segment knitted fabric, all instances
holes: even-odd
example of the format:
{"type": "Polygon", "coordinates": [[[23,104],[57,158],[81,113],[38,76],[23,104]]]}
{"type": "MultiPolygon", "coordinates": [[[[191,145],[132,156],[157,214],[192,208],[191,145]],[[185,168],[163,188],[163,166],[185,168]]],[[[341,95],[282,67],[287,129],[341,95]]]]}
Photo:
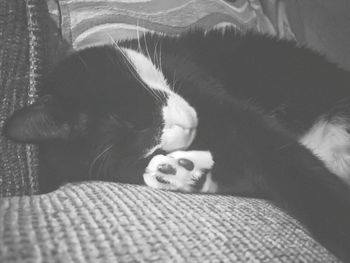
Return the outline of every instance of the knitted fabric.
{"type": "Polygon", "coordinates": [[[114,183],[92,182],[73,185],[67,185],[52,193],[40,196],[4,198],[0,200],[0,238],[0,262],[95,262],[225,262],[245,263],[250,262],[322,262],[329,263],[338,261],[313,239],[308,234],[295,220],[265,201],[228,196],[212,195],[183,194],[157,190],[141,186],[124,185],[114,183]]]}
{"type": "MultiPolygon", "coordinates": [[[[22,107],[27,104],[33,102],[36,92],[35,87],[41,61],[39,47],[37,38],[38,30],[33,15],[39,6],[37,3],[34,7],[29,0],[27,4],[21,0],[2,0],[0,3],[0,97],[1,101],[0,114],[0,130],[4,125],[5,119],[15,110],[22,107]]],[[[38,190],[37,177],[37,161],[35,147],[15,144],[0,136],[0,196],[21,195],[34,193],[38,190]]]]}

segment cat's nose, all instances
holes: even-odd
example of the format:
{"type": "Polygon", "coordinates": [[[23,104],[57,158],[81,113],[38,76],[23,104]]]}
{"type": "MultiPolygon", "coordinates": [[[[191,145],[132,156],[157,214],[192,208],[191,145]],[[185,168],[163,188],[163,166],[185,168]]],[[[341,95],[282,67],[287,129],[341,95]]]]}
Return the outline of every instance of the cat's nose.
{"type": "Polygon", "coordinates": [[[157,170],[162,173],[165,174],[170,175],[174,175],[176,174],[176,170],[173,166],[169,164],[163,163],[164,164],[160,164],[157,166],[157,170]]]}

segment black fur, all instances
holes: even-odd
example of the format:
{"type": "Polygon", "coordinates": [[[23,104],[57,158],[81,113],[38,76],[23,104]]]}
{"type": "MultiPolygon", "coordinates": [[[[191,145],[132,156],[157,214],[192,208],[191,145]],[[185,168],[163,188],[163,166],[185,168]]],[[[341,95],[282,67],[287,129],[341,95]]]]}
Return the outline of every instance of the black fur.
{"type": "MultiPolygon", "coordinates": [[[[242,34],[230,29],[224,35],[219,31],[208,32],[193,31],[176,38],[149,34],[140,40],[130,40],[119,43],[120,47],[136,49],[141,45],[143,52],[159,65],[171,86],[196,109],[199,120],[196,137],[189,149],[211,150],[215,161],[213,176],[220,183],[222,193],[250,196],[261,196],[269,198],[301,221],[321,243],[346,262],[350,262],[350,188],[329,171],[322,162],[296,140],[308,131],[316,120],[323,115],[331,119],[341,115],[349,118],[349,110],[346,103],[350,94],[350,74],[329,62],[320,55],[292,42],[251,33],[242,34]]],[[[26,143],[32,142],[40,144],[41,164],[40,187],[43,192],[51,191],[64,182],[97,179],[133,183],[142,183],[142,173],[151,157],[143,158],[146,149],[154,144],[154,135],[160,132],[162,124],[159,114],[159,105],[134,77],[129,63],[114,46],[88,48],[64,59],[47,78],[42,87],[42,100],[14,114],[5,127],[7,137],[26,143]]]]}

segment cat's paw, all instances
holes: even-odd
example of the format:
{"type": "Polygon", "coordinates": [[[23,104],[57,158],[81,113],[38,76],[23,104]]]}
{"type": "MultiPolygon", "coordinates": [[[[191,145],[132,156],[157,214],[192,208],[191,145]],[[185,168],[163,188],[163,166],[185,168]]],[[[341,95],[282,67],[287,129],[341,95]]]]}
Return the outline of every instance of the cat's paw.
{"type": "Polygon", "coordinates": [[[328,169],[338,176],[345,182],[350,185],[350,135],[349,130],[350,124],[348,119],[338,117],[331,120],[320,119],[305,135],[301,137],[299,141],[308,148],[325,163],[328,169]]]}
{"type": "Polygon", "coordinates": [[[211,172],[214,162],[211,153],[208,151],[176,151],[166,155],[158,155],[154,156],[148,165],[143,176],[146,185],[155,188],[167,190],[187,192],[216,192],[217,188],[217,184],[213,181],[211,172]]]}

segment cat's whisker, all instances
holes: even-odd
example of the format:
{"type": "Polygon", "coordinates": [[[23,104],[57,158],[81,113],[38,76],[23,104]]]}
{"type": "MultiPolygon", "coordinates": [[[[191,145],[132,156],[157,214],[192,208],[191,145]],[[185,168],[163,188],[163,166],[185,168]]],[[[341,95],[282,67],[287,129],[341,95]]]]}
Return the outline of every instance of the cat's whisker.
{"type": "MultiPolygon", "coordinates": [[[[130,60],[126,55],[124,51],[120,48],[118,44],[112,36],[107,32],[105,33],[108,35],[112,42],[113,46],[117,48],[121,53],[122,54],[124,59],[126,59],[128,63],[126,63],[127,67],[128,67],[129,71],[133,76],[143,87],[147,89],[156,100],[157,101],[161,103],[162,102],[164,98],[157,96],[153,90],[146,86],[134,72],[130,67],[132,64],[130,60]]],[[[111,56],[107,53],[108,57],[113,62],[111,63],[115,64],[111,56]]],[[[141,45],[138,46],[141,48],[141,45]]],[[[138,41],[139,43],[139,38],[138,41]]]]}
{"type": "MultiPolygon", "coordinates": [[[[155,90],[154,90],[149,87],[144,83],[143,82],[137,74],[136,75],[134,71],[134,67],[132,70],[128,64],[128,68],[130,72],[135,79],[136,80],[150,93],[152,97],[154,97],[157,102],[162,103],[162,97],[159,97],[155,90]]],[[[131,62],[130,63],[132,66],[131,62]]]]}
{"type": "Polygon", "coordinates": [[[102,158],[100,163],[99,168],[97,175],[97,179],[100,179],[103,174],[103,179],[105,179],[109,177],[108,171],[108,167],[109,166],[105,165],[108,159],[109,161],[111,153],[109,150],[106,154],[104,154],[102,158]]]}
{"type": "Polygon", "coordinates": [[[99,159],[108,152],[109,152],[109,151],[113,146],[113,144],[108,146],[98,154],[96,156],[92,161],[89,167],[89,179],[92,179],[93,177],[92,173],[94,168],[94,167],[99,159]]]}
{"type": "Polygon", "coordinates": [[[113,45],[117,43],[114,38],[109,34],[111,33],[105,32],[104,32],[110,39],[112,43],[110,44],[114,44],[113,45]]]}
{"type": "Polygon", "coordinates": [[[162,68],[162,43],[160,43],[159,54],[159,66],[161,70],[162,68]]]}
{"type": "Polygon", "coordinates": [[[122,49],[117,45],[116,46],[116,47],[121,53],[126,62],[125,64],[129,70],[130,73],[135,79],[136,80],[154,97],[157,102],[162,103],[164,98],[163,98],[156,93],[156,91],[147,86],[140,78],[135,72],[137,72],[136,71],[135,67],[131,61],[122,49]]]}
{"type": "Polygon", "coordinates": [[[173,78],[172,82],[170,86],[172,88],[173,92],[177,93],[178,94],[179,89],[176,90],[176,86],[178,83],[177,79],[176,78],[176,70],[174,70],[173,74],[173,78]]]}
{"type": "MultiPolygon", "coordinates": [[[[145,47],[147,55],[147,56],[151,61],[151,56],[149,50],[146,37],[146,30],[144,26],[143,29],[143,40],[145,47]]],[[[162,101],[167,98],[165,98],[165,94],[162,92],[157,90],[153,90],[153,89],[151,90],[155,92],[154,93],[158,94],[161,99],[161,101],[162,101]]],[[[159,55],[159,62],[160,62],[158,66],[155,62],[157,68],[161,69],[161,59],[159,55]]],[[[161,52],[160,50],[160,54],[161,56],[161,52]]],[[[161,46],[160,47],[161,49],[161,46]]]]}
{"type": "Polygon", "coordinates": [[[145,47],[147,55],[147,56],[150,60],[151,58],[149,51],[147,42],[146,37],[146,30],[143,26],[143,40],[145,47]]]}
{"type": "MultiPolygon", "coordinates": [[[[155,98],[155,100],[161,104],[164,100],[164,98],[155,90],[147,86],[140,78],[135,72],[135,68],[132,66],[133,68],[132,70],[128,65],[130,72],[137,81],[155,98]]],[[[131,63],[130,61],[130,65],[133,65],[131,63]]]]}
{"type": "Polygon", "coordinates": [[[171,87],[174,93],[179,94],[181,89],[183,86],[183,84],[179,82],[176,78],[176,71],[174,71],[173,76],[173,81],[171,87]]]}
{"type": "Polygon", "coordinates": [[[139,18],[137,18],[136,32],[137,34],[138,50],[140,52],[142,52],[142,50],[140,42],[140,38],[139,25],[139,18]]]}
{"type": "MultiPolygon", "coordinates": [[[[151,55],[150,55],[148,46],[146,38],[146,32],[144,27],[143,29],[144,33],[143,35],[143,39],[147,55],[147,56],[151,61],[151,55]]],[[[160,97],[162,101],[163,99],[164,101],[165,97],[164,93],[161,92],[157,90],[154,90],[154,93],[157,93],[160,97]]],[[[157,68],[161,69],[161,60],[160,61],[160,62],[158,66],[157,65],[155,62],[157,68]]],[[[159,59],[161,59],[160,56],[159,55],[159,59]]],[[[161,56],[161,52],[160,50],[160,54],[161,56]]]]}
{"type": "MultiPolygon", "coordinates": [[[[107,32],[104,33],[109,37],[112,42],[112,44],[114,47],[118,47],[117,48],[120,52],[120,48],[117,41],[107,32]]],[[[114,66],[115,64],[116,66],[116,62],[119,62],[120,64],[120,61],[116,59],[112,59],[114,58],[107,52],[107,56],[114,66]]]]}
{"type": "Polygon", "coordinates": [[[90,71],[86,63],[83,59],[81,55],[80,56],[79,52],[75,53],[77,54],[77,56],[82,63],[85,69],[89,72],[90,72],[90,71]]]}
{"type": "MultiPolygon", "coordinates": [[[[152,89],[145,84],[143,82],[140,78],[135,72],[135,68],[133,64],[125,53],[123,49],[120,48],[118,44],[112,36],[107,32],[106,33],[111,40],[114,47],[116,47],[126,61],[126,63],[125,63],[133,77],[155,98],[157,102],[161,103],[166,99],[165,94],[164,94],[160,91],[152,89]]],[[[141,53],[142,51],[142,46],[141,48],[139,29],[139,22],[137,19],[137,34],[138,48],[141,53]]],[[[144,32],[143,39],[146,50],[147,55],[150,60],[151,58],[149,51],[148,46],[145,35],[145,30],[144,32]]],[[[155,55],[156,53],[156,48],[154,53],[155,55]]],[[[160,62],[160,57],[159,60],[160,62]]]]}
{"type": "Polygon", "coordinates": [[[153,57],[154,64],[155,64],[158,69],[159,67],[159,65],[157,65],[158,56],[157,51],[157,49],[160,39],[158,39],[155,45],[153,57]]]}
{"type": "Polygon", "coordinates": [[[103,174],[104,178],[104,179],[109,178],[110,174],[109,173],[109,168],[108,164],[110,164],[110,161],[109,161],[112,155],[112,151],[108,151],[104,156],[101,162],[100,169],[101,170],[103,171],[99,173],[100,178],[101,178],[101,174],[103,174]]]}
{"type": "Polygon", "coordinates": [[[124,121],[115,113],[112,114],[108,116],[110,117],[110,118],[116,126],[120,127],[124,121]]]}
{"type": "Polygon", "coordinates": [[[178,87],[177,92],[179,93],[182,88],[183,88],[183,84],[179,84],[178,87]]]}
{"type": "MultiPolygon", "coordinates": [[[[160,40],[159,38],[155,45],[154,54],[154,63],[157,69],[161,71],[162,71],[161,56],[161,45],[160,40]],[[157,52],[158,45],[160,42],[159,49],[159,56],[158,54],[158,50],[157,52]]],[[[165,93],[164,93],[160,91],[157,92],[161,94],[159,95],[164,99],[166,99],[165,93]]]]}
{"type": "MultiPolygon", "coordinates": [[[[112,41],[114,48],[115,46],[122,55],[124,60],[126,60],[126,61],[125,65],[128,67],[129,71],[135,79],[136,80],[154,97],[157,102],[161,103],[166,99],[164,95],[160,92],[157,91],[150,88],[146,85],[143,82],[137,74],[135,74],[135,68],[133,64],[125,53],[124,50],[121,49],[118,44],[111,35],[107,32],[106,33],[112,41]]],[[[139,32],[139,26],[137,21],[137,34],[139,49],[141,49],[140,39],[139,32]]],[[[149,57],[150,57],[149,51],[148,50],[147,43],[145,42],[146,49],[149,57]]],[[[144,41],[146,41],[145,38],[144,37],[144,41]]]]}

